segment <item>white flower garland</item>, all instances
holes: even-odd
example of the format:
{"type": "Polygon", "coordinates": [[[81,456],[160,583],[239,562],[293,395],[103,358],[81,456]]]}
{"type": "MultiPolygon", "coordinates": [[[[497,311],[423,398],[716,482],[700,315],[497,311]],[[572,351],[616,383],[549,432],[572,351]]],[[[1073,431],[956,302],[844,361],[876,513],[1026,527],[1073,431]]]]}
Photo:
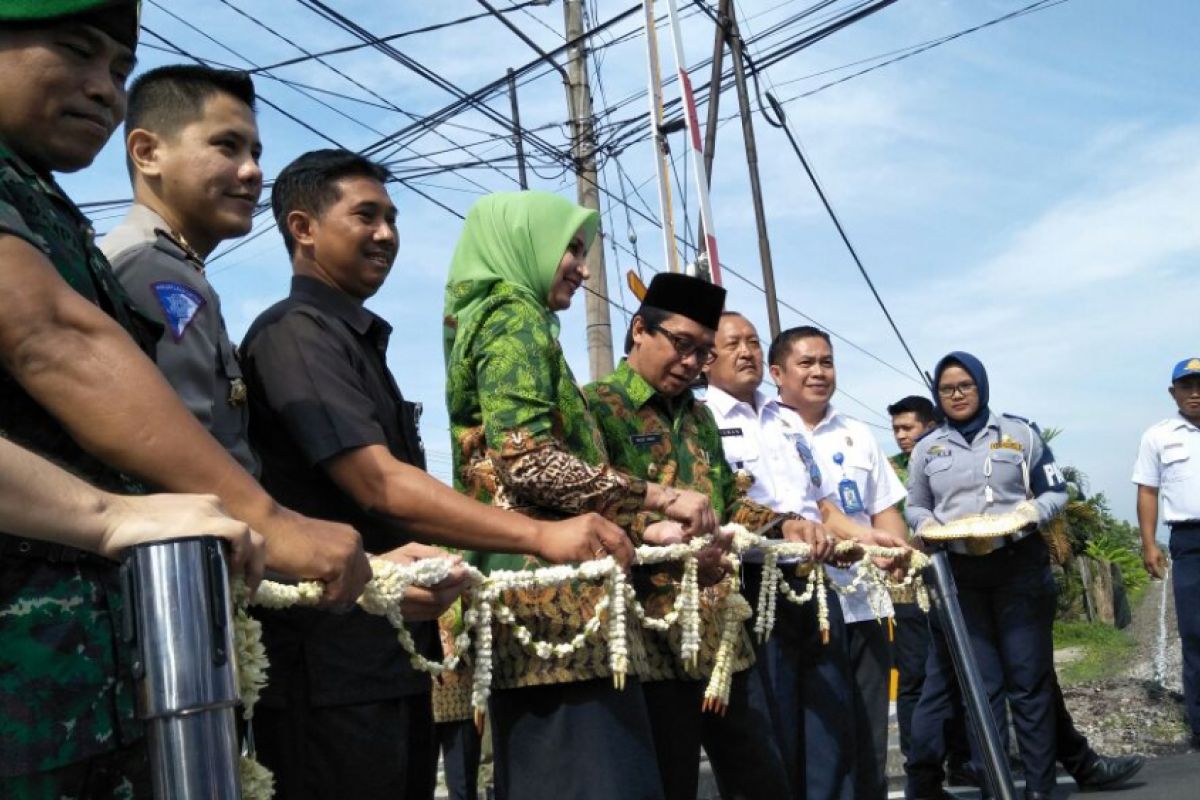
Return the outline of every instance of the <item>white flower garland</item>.
{"type": "Polygon", "coordinates": [[[1016,511],[999,514],[983,514],[966,516],[941,525],[934,523],[928,524],[921,528],[918,534],[921,538],[933,541],[942,541],[977,538],[993,538],[1016,533],[1031,523],[1030,519],[1016,511]]]}
{"type": "Polygon", "coordinates": [[[729,703],[729,693],[734,672],[733,666],[744,621],[751,617],[750,606],[740,592],[737,576],[740,563],[734,555],[734,568],[731,573],[729,591],[722,600],[721,617],[721,635],[712,670],[703,698],[703,709],[724,715],[729,703]]]}
{"type": "Polygon", "coordinates": [[[482,734],[487,702],[490,692],[493,659],[492,648],[493,641],[492,626],[492,599],[496,593],[492,590],[481,593],[478,599],[478,614],[475,619],[478,629],[477,646],[474,663],[472,690],[472,704],[475,726],[478,732],[482,734]]]}
{"type": "MultiPolygon", "coordinates": [[[[660,620],[648,616],[625,577],[611,557],[570,565],[551,566],[529,571],[495,571],[486,576],[467,566],[471,585],[465,593],[468,607],[451,652],[438,662],[420,655],[406,626],[402,608],[405,590],[413,586],[430,587],[446,579],[454,565],[449,558],[431,558],[401,566],[379,558],[371,561],[373,576],[357,603],[366,611],[387,618],[415,668],[435,675],[456,668],[471,651],[473,667],[472,702],[477,728],[482,726],[493,675],[493,622],[511,627],[515,639],[532,655],[546,660],[567,657],[582,648],[588,639],[601,635],[606,641],[614,686],[622,690],[628,669],[627,614],[631,609],[644,627],[665,632],[677,624],[681,629],[681,657],[694,668],[702,646],[697,553],[712,540],[702,536],[683,544],[637,547],[637,564],[683,562],[683,576],[673,609],[660,620]],[[602,582],[606,592],[581,630],[565,643],[538,641],[503,602],[502,592],[560,585],[575,581],[602,582]]],[[[722,530],[733,535],[733,554],[756,548],[764,551],[763,583],[757,602],[756,636],[763,642],[774,629],[777,594],[798,605],[816,598],[823,641],[828,639],[828,611],[823,566],[811,564],[805,593],[798,594],[782,579],[779,557],[809,558],[810,550],[807,544],[772,540],[749,533],[742,525],[728,525],[722,530]]],[[[750,606],[737,590],[736,577],[731,577],[732,589],[723,599],[719,615],[721,634],[712,672],[704,696],[704,710],[725,713],[742,623],[751,616],[750,606]]],[[[248,721],[267,678],[268,659],[261,643],[261,625],[245,613],[247,594],[239,584],[236,589],[235,636],[244,716],[248,721]]],[[[871,559],[894,558],[910,552],[906,549],[873,547],[842,541],[835,551],[844,555],[861,546],[860,570],[849,589],[870,583],[886,587],[915,587],[923,609],[928,607],[920,572],[929,562],[921,553],[912,552],[904,580],[894,583],[871,559]]],[[[317,605],[324,591],[319,582],[303,582],[292,585],[263,581],[251,603],[270,609],[317,605]]],[[[248,757],[243,765],[243,796],[249,800],[265,800],[273,795],[271,773],[248,757]]]]}
{"type": "Polygon", "coordinates": [[[274,777],[272,772],[250,755],[242,755],[240,761],[240,781],[243,800],[268,800],[274,795],[274,777]]]}
{"type": "Polygon", "coordinates": [[[628,595],[633,594],[633,588],[627,584],[622,570],[613,569],[609,577],[608,596],[610,602],[608,635],[609,655],[609,664],[615,689],[623,690],[628,666],[628,652],[626,627],[627,621],[626,607],[628,595]]]}
{"type": "MultiPolygon", "coordinates": [[[[861,549],[862,555],[848,564],[856,567],[851,583],[844,588],[826,581],[824,565],[807,563],[807,580],[804,594],[797,594],[785,579],[777,560],[782,556],[810,557],[810,548],[806,543],[771,540],[753,535],[740,526],[726,526],[734,528],[734,548],[742,552],[752,547],[765,551],[760,590],[756,605],[755,633],[761,643],[770,636],[776,622],[776,597],[779,593],[795,605],[802,605],[815,597],[822,643],[829,642],[829,626],[827,585],[841,593],[850,593],[870,584],[885,589],[912,586],[917,594],[917,601],[922,610],[928,610],[928,597],[920,573],[930,563],[924,554],[904,548],[892,548],[841,541],[835,547],[835,561],[846,563],[846,555],[861,549]],[[893,581],[888,574],[874,563],[874,558],[893,559],[909,554],[909,564],[902,581],[893,581]]],[[[872,608],[877,617],[882,617],[882,608],[873,599],[872,608]]]]}

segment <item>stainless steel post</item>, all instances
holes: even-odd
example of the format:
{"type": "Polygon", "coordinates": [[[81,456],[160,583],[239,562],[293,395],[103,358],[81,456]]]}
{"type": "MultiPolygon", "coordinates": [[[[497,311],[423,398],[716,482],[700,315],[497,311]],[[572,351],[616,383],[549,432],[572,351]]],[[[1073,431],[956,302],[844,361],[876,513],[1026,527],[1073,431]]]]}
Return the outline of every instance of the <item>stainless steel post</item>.
{"type": "Polygon", "coordinates": [[[159,800],[238,800],[240,796],[239,754],[234,713],[239,700],[227,569],[221,543],[213,537],[197,537],[142,545],[131,549],[125,556],[122,571],[125,599],[124,636],[134,647],[133,671],[136,684],[139,717],[145,720],[155,796],[159,800]]]}
{"type": "Polygon", "coordinates": [[[929,572],[932,576],[935,593],[935,605],[959,681],[970,723],[981,748],[986,779],[993,795],[998,800],[1016,800],[1015,789],[1006,754],[1001,746],[999,734],[973,653],[957,596],[957,590],[946,553],[940,550],[932,554],[929,572]]]}

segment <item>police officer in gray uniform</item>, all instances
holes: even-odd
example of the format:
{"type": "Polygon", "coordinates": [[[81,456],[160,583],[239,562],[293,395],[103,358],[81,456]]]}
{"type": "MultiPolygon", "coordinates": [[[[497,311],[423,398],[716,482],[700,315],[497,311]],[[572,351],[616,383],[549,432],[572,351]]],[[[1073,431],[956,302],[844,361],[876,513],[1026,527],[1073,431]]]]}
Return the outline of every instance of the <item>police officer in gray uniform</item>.
{"type": "Polygon", "coordinates": [[[205,276],[204,259],[221,241],[248,233],[262,186],[262,173],[257,161],[261,151],[253,107],[255,89],[245,73],[188,65],[160,67],[141,76],[131,87],[125,139],[135,195],[133,208],[100,244],[137,308],[165,326],[154,355],[157,365],[195,416],[247,471],[258,477],[260,466],[247,438],[248,411],[246,391],[235,348],[228,335],[216,292],[205,276]]]}
{"type": "MultiPolygon", "coordinates": [[[[1050,571],[1047,547],[1037,529],[1063,510],[1068,498],[1065,482],[1036,427],[1022,418],[990,412],[987,374],[981,362],[969,353],[952,352],[939,362],[934,373],[935,396],[947,418],[941,426],[917,442],[909,463],[907,520],[917,536],[926,525],[947,523],[970,515],[1016,513],[1028,523],[1011,536],[951,543],[949,556],[967,629],[1002,740],[1007,740],[1005,700],[1010,704],[1023,764],[1027,799],[1049,798],[1055,785],[1055,725],[1052,626],[1057,588],[1050,571]]],[[[949,659],[943,640],[938,642],[912,723],[912,753],[907,765],[906,797],[945,797],[941,788],[942,725],[949,712],[949,659]]],[[[980,767],[977,742],[972,742],[976,769],[980,767]]]]}

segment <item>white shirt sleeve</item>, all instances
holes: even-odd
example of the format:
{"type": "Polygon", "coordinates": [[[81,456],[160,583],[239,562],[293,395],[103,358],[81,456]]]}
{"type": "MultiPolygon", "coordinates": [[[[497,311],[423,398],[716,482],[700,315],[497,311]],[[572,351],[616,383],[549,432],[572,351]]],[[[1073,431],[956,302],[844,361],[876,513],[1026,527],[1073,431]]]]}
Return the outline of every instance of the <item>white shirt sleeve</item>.
{"type": "Polygon", "coordinates": [[[1161,483],[1161,466],[1154,427],[1144,433],[1141,439],[1132,477],[1133,482],[1140,485],[1158,488],[1161,483]]]}

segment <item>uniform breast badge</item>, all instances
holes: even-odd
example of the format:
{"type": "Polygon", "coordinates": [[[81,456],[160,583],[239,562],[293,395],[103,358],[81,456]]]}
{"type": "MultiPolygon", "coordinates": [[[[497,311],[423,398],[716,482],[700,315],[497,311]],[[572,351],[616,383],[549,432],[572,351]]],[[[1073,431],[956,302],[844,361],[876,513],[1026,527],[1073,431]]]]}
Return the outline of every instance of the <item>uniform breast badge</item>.
{"type": "Polygon", "coordinates": [[[247,388],[242,378],[234,378],[231,383],[228,399],[228,403],[233,407],[240,407],[246,404],[247,398],[247,388]]]}

